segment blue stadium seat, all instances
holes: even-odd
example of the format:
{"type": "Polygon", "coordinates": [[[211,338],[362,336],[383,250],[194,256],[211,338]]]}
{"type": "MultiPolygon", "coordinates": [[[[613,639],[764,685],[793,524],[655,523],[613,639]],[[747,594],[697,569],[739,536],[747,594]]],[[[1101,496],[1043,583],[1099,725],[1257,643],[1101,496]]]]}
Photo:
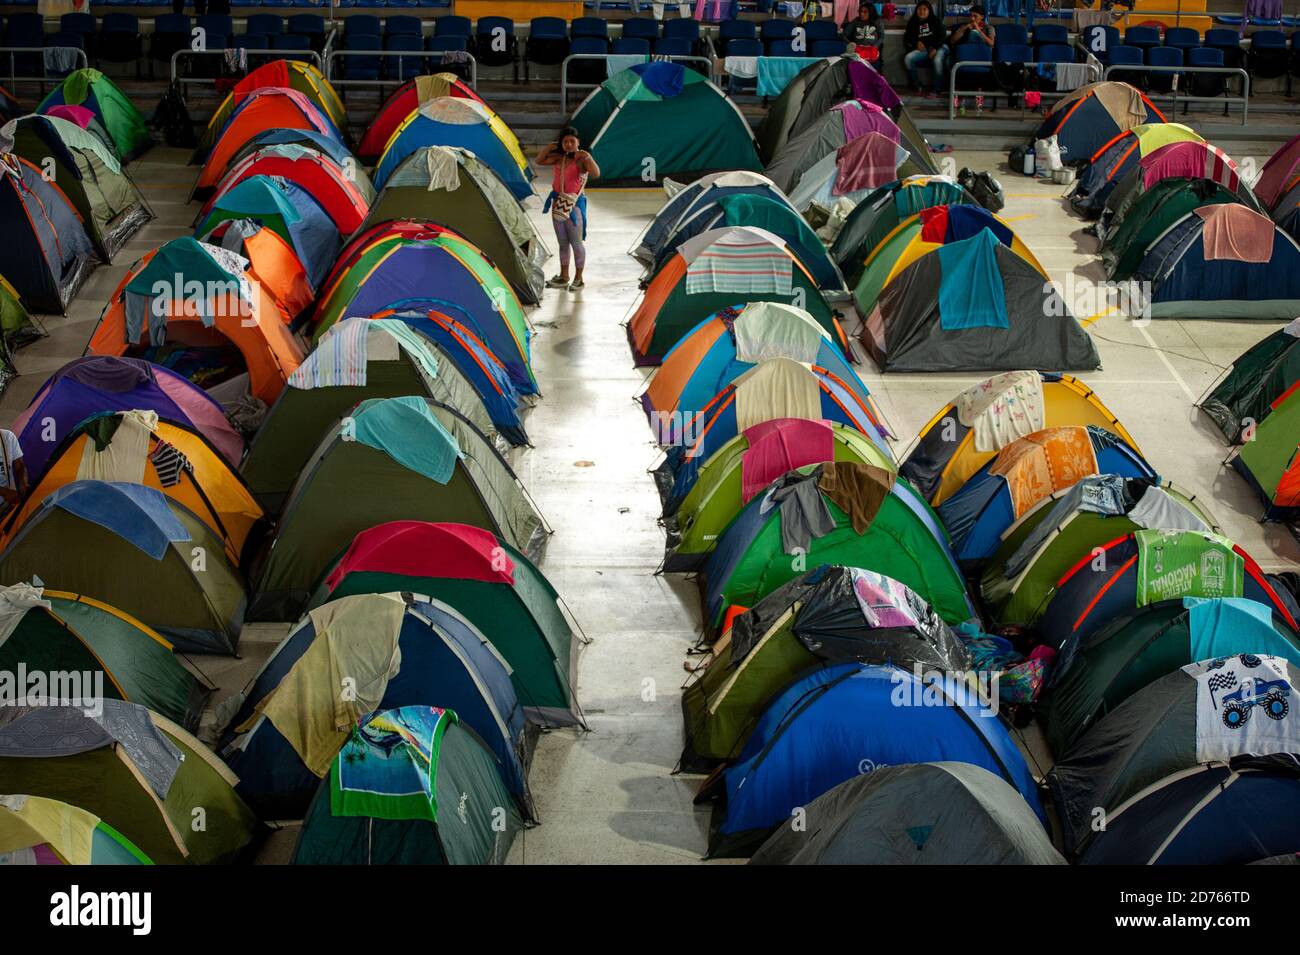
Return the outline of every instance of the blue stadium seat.
{"type": "Polygon", "coordinates": [[[570,42],[570,54],[591,55],[605,55],[608,51],[608,44],[604,38],[592,36],[580,36],[573,38],[570,42]]]}
{"type": "Polygon", "coordinates": [[[999,38],[996,43],[993,52],[993,61],[999,63],[1028,63],[1033,61],[1033,49],[1026,43],[1005,43],[1000,40],[1000,29],[998,29],[999,38]]]}
{"type": "Polygon", "coordinates": [[[60,19],[59,32],[64,33],[76,34],[82,37],[83,48],[93,56],[97,24],[95,15],[87,13],[69,13],[62,15],[60,19]]]}
{"type": "Polygon", "coordinates": [[[1185,51],[1201,46],[1200,36],[1197,30],[1186,27],[1169,27],[1165,33],[1164,44],[1167,46],[1181,49],[1185,51]]]}
{"type": "Polygon", "coordinates": [[[1160,28],[1149,26],[1131,26],[1124,33],[1124,45],[1137,47],[1143,50],[1161,45],[1160,28]]]}
{"type": "Polygon", "coordinates": [[[529,63],[551,66],[560,64],[569,53],[569,40],[565,21],[557,17],[537,17],[530,22],[529,33],[525,48],[525,70],[529,63]]]}
{"type": "Polygon", "coordinates": [[[783,39],[787,40],[792,37],[795,24],[792,20],[774,18],[763,21],[760,25],[759,32],[759,37],[764,43],[768,47],[772,42],[783,39]]]}
{"type": "Polygon", "coordinates": [[[425,45],[426,50],[432,53],[455,52],[467,52],[469,39],[459,35],[451,35],[449,36],[432,36],[427,39],[425,45]]]}
{"type": "MultiPolygon", "coordinates": [[[[410,57],[384,57],[385,73],[388,79],[408,80],[425,72],[426,59],[422,56],[410,57]]],[[[401,52],[424,53],[423,38],[418,34],[400,33],[387,35],[384,42],[385,50],[389,52],[401,52]]]]}
{"type": "Polygon", "coordinates": [[[1203,44],[1205,48],[1221,50],[1225,67],[1240,67],[1244,61],[1244,53],[1240,44],[1240,36],[1236,30],[1223,28],[1213,28],[1205,32],[1203,44]]]}
{"type": "Polygon", "coordinates": [[[846,49],[845,41],[838,39],[822,39],[813,41],[808,50],[808,55],[815,58],[822,58],[838,56],[844,53],[846,49]]]}
{"type": "Polygon", "coordinates": [[[322,51],[325,40],[325,18],[317,14],[302,13],[289,16],[286,21],[286,26],[289,33],[308,37],[311,44],[311,48],[318,53],[322,51]]]}
{"type": "Polygon", "coordinates": [[[284,31],[284,20],[280,15],[266,14],[255,14],[248,17],[245,32],[249,34],[259,34],[269,36],[281,35],[284,31]]]}
{"type": "Polygon", "coordinates": [[[597,17],[580,17],[570,21],[569,34],[572,39],[591,37],[607,39],[609,34],[609,24],[605,19],[597,17]]]}
{"type": "Polygon", "coordinates": [[[1029,45],[1028,30],[1021,24],[1002,24],[995,27],[995,43],[1011,45],[1029,45]]]}
{"type": "Polygon", "coordinates": [[[355,14],[344,19],[344,36],[359,36],[363,35],[377,37],[381,36],[381,21],[378,16],[370,14],[355,14]]]}
{"type": "Polygon", "coordinates": [[[1035,62],[1048,63],[1073,63],[1075,59],[1075,51],[1073,47],[1063,44],[1046,44],[1035,48],[1035,62]]]}
{"type": "Polygon", "coordinates": [[[153,62],[169,63],[174,52],[189,47],[191,42],[191,21],[189,15],[168,13],[159,15],[154,18],[154,28],[150,38],[151,71],[153,62]]]}
{"type": "Polygon", "coordinates": [[[763,55],[763,47],[761,42],[755,38],[735,38],[729,41],[727,48],[729,55],[750,57],[763,55]]]}
{"type": "MultiPolygon", "coordinates": [[[[1191,95],[1209,97],[1222,95],[1227,89],[1227,74],[1190,72],[1186,74],[1188,91],[1191,95]]],[[[1190,67],[1223,67],[1225,62],[1224,51],[1216,48],[1198,47],[1186,51],[1186,64],[1190,67]]]]}
{"type": "Polygon", "coordinates": [[[810,47],[814,43],[820,40],[838,39],[839,33],[833,21],[827,20],[815,20],[802,25],[805,33],[806,44],[810,47]]]}
{"type": "MultiPolygon", "coordinates": [[[[1113,48],[1120,45],[1121,39],[1119,30],[1113,26],[1092,25],[1085,28],[1081,33],[1081,42],[1085,50],[1097,57],[1098,60],[1104,64],[1109,62],[1110,52],[1113,48]]],[[[998,29],[999,38],[1002,30],[998,29]]]]}
{"type": "Polygon", "coordinates": [[[384,36],[396,36],[400,35],[422,37],[422,21],[419,17],[410,15],[388,16],[384,22],[384,36]]]}
{"type": "Polygon", "coordinates": [[[248,50],[268,50],[270,46],[270,41],[268,36],[264,34],[249,34],[245,33],[236,35],[230,39],[230,48],[240,48],[248,50]]]}
{"type": "Polygon", "coordinates": [[[621,37],[632,39],[641,39],[652,41],[659,38],[659,27],[657,21],[651,18],[641,17],[634,17],[623,21],[621,37]]]}
{"type": "Polygon", "coordinates": [[[651,41],[643,37],[628,37],[624,36],[613,39],[611,43],[610,52],[614,54],[625,55],[649,55],[651,51],[651,41]]]}
{"type": "Polygon", "coordinates": [[[452,15],[438,18],[434,20],[433,36],[461,36],[467,38],[472,37],[472,23],[470,19],[464,16],[452,15]]]}
{"type": "Polygon", "coordinates": [[[500,16],[480,17],[475,26],[474,55],[481,64],[492,66],[501,66],[514,63],[517,46],[514,23],[512,19],[500,16]]]}
{"type": "Polygon", "coordinates": [[[1289,57],[1286,35],[1279,30],[1263,30],[1252,33],[1246,59],[1247,67],[1252,76],[1264,79],[1273,79],[1283,76],[1287,71],[1289,57]]]}
{"type": "Polygon", "coordinates": [[[736,40],[756,40],[758,35],[756,26],[752,21],[732,19],[734,20],[724,20],[719,26],[719,51],[721,55],[762,55],[760,54],[729,54],[730,43],[736,40]]]}
{"type": "Polygon", "coordinates": [[[660,56],[688,56],[693,55],[693,46],[687,39],[666,37],[656,41],[654,45],[654,54],[660,56]]]}
{"type": "MultiPolygon", "coordinates": [[[[381,58],[377,56],[346,56],[341,59],[345,79],[364,80],[379,80],[381,69],[381,58]]],[[[361,33],[345,34],[342,47],[347,52],[360,51],[378,51],[382,49],[380,37],[376,34],[361,33]]]]}
{"type": "Polygon", "coordinates": [[[679,39],[687,41],[691,46],[693,51],[697,49],[701,39],[700,23],[693,19],[679,18],[664,21],[662,38],[669,39],[679,39]]]}
{"type": "Polygon", "coordinates": [[[782,39],[774,39],[766,42],[766,55],[777,57],[790,57],[800,55],[794,50],[792,41],[789,37],[782,39]]]}
{"type": "Polygon", "coordinates": [[[234,34],[233,18],[229,15],[219,14],[204,14],[196,17],[196,25],[205,30],[206,38],[210,39],[215,36],[228,37],[234,34]]]}
{"type": "Polygon", "coordinates": [[[992,81],[992,65],[994,58],[994,50],[983,42],[960,43],[954,50],[954,63],[963,63],[982,64],[977,66],[963,67],[953,82],[961,89],[985,89],[992,81]]]}
{"type": "Polygon", "coordinates": [[[1034,26],[1033,33],[1033,46],[1038,47],[1046,45],[1069,45],[1069,29],[1062,24],[1040,23],[1034,26]]]}
{"type": "MultiPolygon", "coordinates": [[[[1180,67],[1184,65],[1184,53],[1182,49],[1176,47],[1163,46],[1148,48],[1145,52],[1145,61],[1147,65],[1161,67],[1180,67]]],[[[1148,87],[1157,92],[1169,92],[1173,87],[1177,74],[1161,71],[1152,71],[1148,78],[1148,87]]]]}

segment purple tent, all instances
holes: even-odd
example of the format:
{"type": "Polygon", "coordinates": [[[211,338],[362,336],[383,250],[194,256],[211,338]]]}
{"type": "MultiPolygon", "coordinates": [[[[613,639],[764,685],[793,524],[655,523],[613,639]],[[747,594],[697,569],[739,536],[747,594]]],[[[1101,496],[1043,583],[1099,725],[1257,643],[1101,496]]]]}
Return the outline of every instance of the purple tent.
{"type": "Polygon", "coordinates": [[[861,60],[854,59],[849,63],[848,72],[854,99],[867,101],[880,106],[886,110],[892,110],[903,102],[889,83],[881,74],[861,60]]]}
{"type": "Polygon", "coordinates": [[[162,420],[187,425],[200,433],[236,469],[239,465],[244,449],[243,440],[227,421],[220,405],[199,387],[169,369],[140,359],[110,356],[87,356],[68,363],[48,378],[28,407],[18,417],[13,428],[18,435],[29,474],[34,481],[39,478],[56,449],[81,422],[98,413],[138,410],[154,410],[162,420]]]}

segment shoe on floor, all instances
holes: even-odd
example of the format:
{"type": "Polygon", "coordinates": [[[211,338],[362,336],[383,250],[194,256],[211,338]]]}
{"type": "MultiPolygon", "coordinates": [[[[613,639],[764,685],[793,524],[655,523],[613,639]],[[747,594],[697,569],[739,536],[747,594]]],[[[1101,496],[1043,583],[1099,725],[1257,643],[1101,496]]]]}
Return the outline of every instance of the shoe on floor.
{"type": "Polygon", "coordinates": [[[568,289],[571,291],[581,290],[584,286],[584,281],[580,279],[576,279],[568,284],[568,289]]]}
{"type": "Polygon", "coordinates": [[[561,276],[557,275],[551,278],[545,283],[547,288],[563,288],[567,289],[569,286],[569,281],[561,276]]]}

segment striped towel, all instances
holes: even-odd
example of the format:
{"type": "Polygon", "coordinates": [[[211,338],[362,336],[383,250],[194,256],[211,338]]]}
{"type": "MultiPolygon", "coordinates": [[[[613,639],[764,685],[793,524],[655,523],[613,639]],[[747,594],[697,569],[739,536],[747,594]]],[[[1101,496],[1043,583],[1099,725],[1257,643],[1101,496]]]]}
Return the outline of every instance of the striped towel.
{"type": "Polygon", "coordinates": [[[378,319],[367,321],[373,330],[383,330],[399,343],[400,347],[412,357],[430,380],[438,378],[439,365],[431,342],[405,322],[399,319],[378,319]]]}
{"type": "Polygon", "coordinates": [[[784,250],[766,241],[746,237],[734,239],[721,239],[704,250],[688,266],[686,280],[686,294],[717,292],[792,295],[792,260],[784,250]]]}
{"type": "Polygon", "coordinates": [[[370,320],[362,318],[353,318],[339,323],[328,332],[308,358],[288,377],[287,384],[291,387],[306,390],[321,387],[348,386],[365,386],[368,352],[367,346],[370,320]]]}

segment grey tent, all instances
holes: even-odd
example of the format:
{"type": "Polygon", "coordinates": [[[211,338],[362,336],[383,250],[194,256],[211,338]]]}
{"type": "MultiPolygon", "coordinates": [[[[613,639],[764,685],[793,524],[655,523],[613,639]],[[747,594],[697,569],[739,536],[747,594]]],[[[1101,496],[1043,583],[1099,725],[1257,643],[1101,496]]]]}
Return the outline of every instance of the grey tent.
{"type": "Polygon", "coordinates": [[[887,766],[851,778],[806,805],[801,827],[784,823],[752,857],[751,864],[955,865],[1024,864],[1060,865],[1064,862],[1035,813],[1016,790],[984,768],[958,761],[887,766]]]}
{"type": "Polygon", "coordinates": [[[1118,705],[1063,754],[1048,777],[1059,813],[1067,853],[1083,853],[1093,838],[1097,808],[1116,815],[1126,802],[1162,779],[1206,763],[1235,760],[1240,757],[1300,753],[1300,716],[1292,712],[1300,671],[1284,658],[1241,654],[1187,665],[1157,680],[1118,705]]]}
{"type": "Polygon", "coordinates": [[[998,371],[1028,368],[1058,371],[1100,368],[1100,359],[1094,344],[1051,283],[1029,262],[1000,241],[986,227],[972,238],[950,243],[921,256],[886,284],[859,333],[861,342],[883,371],[998,371]],[[995,309],[990,297],[978,298],[970,292],[977,287],[1000,302],[995,309]]]}
{"type": "MultiPolygon", "coordinates": [[[[820,117],[799,134],[791,137],[768,163],[763,173],[779,188],[789,194],[795,187],[803,174],[820,160],[844,146],[848,140],[842,111],[832,110],[820,117]]],[[[900,128],[898,135],[899,144],[908,151],[909,157],[898,169],[899,179],[919,174],[937,172],[922,139],[920,146],[900,128]]]]}

